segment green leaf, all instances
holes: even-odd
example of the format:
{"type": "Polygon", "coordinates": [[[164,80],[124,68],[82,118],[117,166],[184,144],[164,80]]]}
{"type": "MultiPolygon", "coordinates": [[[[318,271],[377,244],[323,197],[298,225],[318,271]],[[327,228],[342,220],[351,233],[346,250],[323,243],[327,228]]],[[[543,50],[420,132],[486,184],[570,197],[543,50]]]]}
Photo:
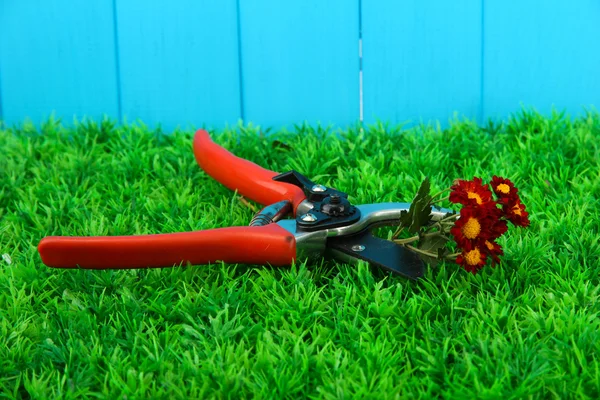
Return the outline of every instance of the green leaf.
{"type": "Polygon", "coordinates": [[[438,248],[438,258],[441,259],[450,253],[449,252],[447,248],[448,247],[444,247],[446,246],[438,248]]]}
{"type": "Polygon", "coordinates": [[[400,221],[400,225],[407,228],[410,233],[415,233],[419,232],[421,228],[429,223],[432,217],[431,212],[432,207],[430,203],[431,199],[430,192],[430,183],[428,178],[426,176],[420,187],[409,208],[408,212],[406,211],[401,212],[400,221]]]}
{"type": "Polygon", "coordinates": [[[441,235],[434,235],[430,236],[426,236],[419,240],[417,247],[418,249],[432,253],[437,254],[437,258],[428,256],[423,254],[418,254],[423,260],[433,266],[437,265],[439,263],[440,259],[444,257],[447,253],[446,245],[448,241],[448,238],[441,235]]]}
{"type": "Polygon", "coordinates": [[[412,222],[412,218],[413,206],[411,203],[411,206],[408,211],[401,211],[400,222],[400,227],[408,228],[411,224],[412,222]]]}
{"type": "MultiPolygon", "coordinates": [[[[439,232],[440,232],[445,235],[448,235],[452,226],[438,224],[439,228],[439,232]]],[[[445,219],[451,216],[458,214],[458,213],[453,211],[453,212],[446,213],[441,219],[445,219]]]]}
{"type": "Polygon", "coordinates": [[[431,200],[430,191],[430,182],[427,176],[424,181],[422,183],[413,201],[416,201],[421,200],[427,198],[428,201],[431,200]]]}

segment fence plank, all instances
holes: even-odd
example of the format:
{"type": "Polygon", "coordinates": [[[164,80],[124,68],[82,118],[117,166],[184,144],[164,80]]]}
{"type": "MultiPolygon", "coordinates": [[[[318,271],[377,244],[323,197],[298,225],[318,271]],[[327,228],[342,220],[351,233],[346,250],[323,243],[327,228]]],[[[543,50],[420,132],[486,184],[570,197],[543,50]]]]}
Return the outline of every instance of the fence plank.
{"type": "Polygon", "coordinates": [[[547,114],[554,107],[575,114],[582,112],[584,107],[600,103],[600,52],[598,46],[600,37],[600,3],[596,0],[583,0],[576,2],[549,0],[540,5],[538,1],[528,0],[522,1],[511,0],[502,2],[485,1],[484,10],[485,33],[484,38],[484,94],[485,117],[495,119],[504,118],[520,109],[521,104],[528,107],[535,106],[538,111],[547,114]]]}
{"type": "Polygon", "coordinates": [[[343,0],[320,1],[316,0],[290,0],[282,2],[269,0],[254,0],[240,3],[244,114],[245,120],[267,127],[290,127],[289,124],[307,122],[315,124],[342,126],[359,122],[358,2],[343,0]]]}
{"type": "Polygon", "coordinates": [[[169,130],[179,127],[202,126],[220,128],[227,123],[235,124],[240,117],[239,65],[237,39],[237,13],[235,0],[211,1],[184,0],[173,2],[166,0],[129,0],[117,2],[117,16],[121,78],[121,90],[124,119],[131,121],[138,119],[151,126],[161,124],[164,129],[169,130]]]}
{"type": "Polygon", "coordinates": [[[115,118],[118,114],[117,87],[116,82],[113,13],[112,3],[100,0],[79,2],[69,0],[33,1],[0,1],[0,82],[3,116],[7,124],[20,123],[27,118],[36,124],[46,120],[54,111],[57,117],[63,117],[65,123],[70,123],[73,117],[100,118],[104,113],[115,118]]]}
{"type": "Polygon", "coordinates": [[[481,0],[465,0],[453,1],[437,0],[424,2],[416,0],[407,1],[383,0],[378,1],[362,0],[363,71],[364,77],[364,117],[366,123],[372,123],[379,119],[385,122],[411,124],[439,120],[443,124],[451,118],[454,112],[472,119],[480,117],[481,79],[481,0]]]}

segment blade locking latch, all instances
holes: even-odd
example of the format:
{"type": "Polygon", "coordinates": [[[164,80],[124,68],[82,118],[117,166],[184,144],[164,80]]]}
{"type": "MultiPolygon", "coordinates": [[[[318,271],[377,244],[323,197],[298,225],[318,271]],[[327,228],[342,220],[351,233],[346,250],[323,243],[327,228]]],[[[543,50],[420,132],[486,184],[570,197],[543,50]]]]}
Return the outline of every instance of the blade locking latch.
{"type": "Polygon", "coordinates": [[[272,180],[292,184],[301,188],[306,196],[307,201],[313,205],[312,209],[308,213],[296,216],[297,229],[305,231],[313,231],[349,225],[354,223],[360,219],[360,211],[348,201],[348,194],[335,189],[317,184],[298,172],[293,170],[276,176],[272,180]]]}

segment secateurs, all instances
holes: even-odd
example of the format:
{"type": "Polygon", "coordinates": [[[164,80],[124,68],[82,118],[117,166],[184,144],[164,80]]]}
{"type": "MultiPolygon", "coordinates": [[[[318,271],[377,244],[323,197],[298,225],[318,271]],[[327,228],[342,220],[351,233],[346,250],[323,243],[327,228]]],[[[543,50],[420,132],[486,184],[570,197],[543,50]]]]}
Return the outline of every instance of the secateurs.
{"type": "MultiPolygon", "coordinates": [[[[346,193],[313,182],[295,170],[280,174],[263,168],[249,161],[236,156],[214,142],[206,131],[198,130],[194,136],[193,149],[198,164],[206,173],[227,187],[252,200],[265,206],[246,227],[240,226],[189,232],[127,236],[106,236],[84,237],[51,236],[43,238],[38,247],[43,263],[54,268],[119,269],[169,267],[185,264],[200,265],[218,262],[283,266],[302,260],[328,256],[351,264],[361,260],[410,279],[417,279],[424,274],[425,264],[416,254],[393,242],[373,236],[372,231],[376,227],[398,225],[402,211],[409,211],[410,203],[382,203],[355,205],[351,204],[346,193]]],[[[432,209],[432,222],[442,219],[450,210],[432,209]]]]}

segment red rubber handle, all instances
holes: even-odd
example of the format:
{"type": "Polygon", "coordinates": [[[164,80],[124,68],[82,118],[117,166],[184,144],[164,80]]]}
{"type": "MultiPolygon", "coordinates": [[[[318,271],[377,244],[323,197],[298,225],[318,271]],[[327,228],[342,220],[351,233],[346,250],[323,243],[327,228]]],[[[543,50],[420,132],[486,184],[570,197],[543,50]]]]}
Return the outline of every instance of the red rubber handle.
{"type": "Polygon", "coordinates": [[[171,267],[185,263],[196,265],[207,264],[216,262],[254,264],[280,266],[290,265],[296,256],[296,243],[294,235],[275,223],[264,226],[222,228],[202,231],[151,235],[100,237],[62,237],[52,236],[42,239],[37,248],[44,264],[50,267],[61,268],[106,269],[120,269],[158,267],[171,267]]]}
{"type": "Polygon", "coordinates": [[[194,154],[199,165],[205,172],[231,190],[237,190],[241,195],[266,206],[284,200],[291,201],[294,214],[298,205],[306,198],[301,188],[293,185],[271,180],[279,173],[265,169],[249,161],[236,156],[214,142],[205,130],[198,130],[195,135],[193,143],[194,154]]]}

